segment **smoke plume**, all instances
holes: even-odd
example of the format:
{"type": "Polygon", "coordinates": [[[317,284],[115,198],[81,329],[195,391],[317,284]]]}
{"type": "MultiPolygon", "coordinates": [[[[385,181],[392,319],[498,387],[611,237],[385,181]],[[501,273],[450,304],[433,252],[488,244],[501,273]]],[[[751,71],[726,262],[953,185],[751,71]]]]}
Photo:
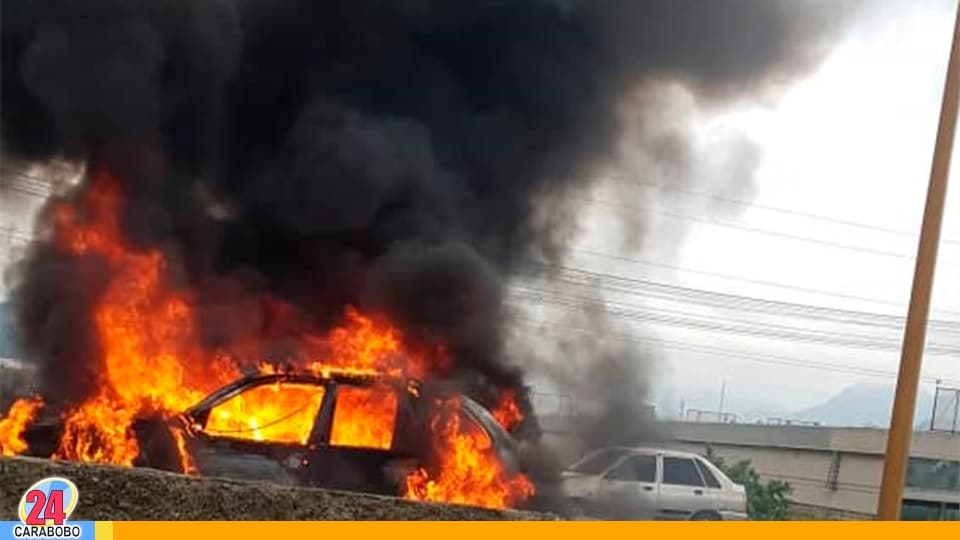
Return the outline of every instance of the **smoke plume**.
{"type": "MultiPolygon", "coordinates": [[[[531,260],[560,261],[576,222],[566,192],[584,187],[618,156],[625,100],[650,80],[676,80],[706,105],[761,92],[812,65],[835,24],[835,3],[756,0],[484,0],[480,1],[172,0],[12,0],[5,2],[2,24],[2,156],[32,161],[64,158],[86,163],[88,170],[108,169],[121,180],[125,201],[121,228],[131,245],[164,251],[170,285],[193,290],[198,303],[198,332],[212,347],[264,332],[275,313],[254,299],[268,294],[294,305],[315,329],[334,324],[347,304],[386,313],[417,341],[444,342],[456,364],[455,374],[476,388],[522,388],[521,359],[506,360],[503,335],[510,321],[503,303],[505,283],[531,260]]],[[[51,243],[41,220],[41,237],[10,275],[25,355],[39,366],[47,399],[74,402],[88,394],[98,365],[98,345],[88,316],[107,279],[101,260],[68,256],[51,243]]],[[[80,196],[87,182],[65,198],[80,196]]]]}

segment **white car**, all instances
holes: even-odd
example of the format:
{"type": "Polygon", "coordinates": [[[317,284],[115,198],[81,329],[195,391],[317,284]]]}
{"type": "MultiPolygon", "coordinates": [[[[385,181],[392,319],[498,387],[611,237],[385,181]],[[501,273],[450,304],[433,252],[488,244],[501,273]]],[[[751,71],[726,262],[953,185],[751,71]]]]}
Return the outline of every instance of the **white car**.
{"type": "Polygon", "coordinates": [[[646,519],[747,520],[746,494],[745,488],[729,479],[719,468],[700,456],[690,453],[650,448],[609,447],[592,452],[563,472],[563,486],[565,494],[576,512],[586,516],[620,519],[646,519]]]}

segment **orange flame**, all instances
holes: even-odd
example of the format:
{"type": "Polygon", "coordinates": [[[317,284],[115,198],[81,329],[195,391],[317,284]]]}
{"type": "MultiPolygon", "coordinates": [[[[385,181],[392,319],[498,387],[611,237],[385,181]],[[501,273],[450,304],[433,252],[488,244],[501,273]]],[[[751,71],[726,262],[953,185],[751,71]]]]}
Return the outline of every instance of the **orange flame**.
{"type": "Polygon", "coordinates": [[[307,336],[306,347],[312,357],[318,359],[309,363],[308,370],[321,375],[332,373],[347,373],[361,375],[382,375],[420,379],[429,373],[441,370],[446,361],[443,349],[434,352],[429,359],[424,355],[415,353],[404,345],[399,329],[381,318],[362,314],[349,305],[345,311],[345,320],[343,325],[332,330],[325,337],[307,336]]]}
{"type": "Polygon", "coordinates": [[[431,422],[431,429],[439,451],[437,471],[433,475],[423,468],[413,471],[406,479],[406,497],[415,500],[452,503],[493,508],[504,508],[516,506],[534,494],[534,486],[526,476],[519,474],[510,476],[503,470],[503,465],[493,452],[490,439],[485,433],[467,428],[468,424],[461,424],[460,402],[458,398],[448,398],[440,404],[431,422]]]}
{"type": "Polygon", "coordinates": [[[250,440],[300,444],[306,444],[316,416],[323,399],[324,387],[308,384],[278,383],[257,387],[237,395],[215,406],[210,412],[205,431],[211,435],[250,440]]]}
{"type": "Polygon", "coordinates": [[[330,443],[337,446],[360,447],[380,449],[391,449],[398,402],[397,394],[391,388],[379,386],[367,388],[359,387],[341,386],[337,391],[337,400],[334,415],[330,443]]]}
{"type": "Polygon", "coordinates": [[[187,449],[186,441],[183,433],[184,432],[178,429],[172,429],[171,431],[174,437],[178,453],[179,452],[181,468],[184,474],[190,475],[194,475],[198,472],[195,464],[187,449]]]}
{"type": "Polygon", "coordinates": [[[501,392],[500,400],[497,406],[491,413],[500,425],[508,432],[509,432],[524,419],[523,413],[517,401],[517,396],[515,390],[507,389],[501,392]]]}
{"type": "Polygon", "coordinates": [[[22,437],[25,429],[35,418],[39,409],[44,403],[38,395],[31,398],[22,398],[14,401],[4,417],[0,419],[0,455],[7,456],[17,455],[27,450],[28,446],[22,437]]]}
{"type": "Polygon", "coordinates": [[[205,354],[196,344],[189,296],[168,289],[162,281],[165,260],[159,251],[137,252],[123,244],[118,221],[121,198],[116,180],[102,170],[96,174],[82,200],[84,213],[81,217],[72,206],[62,205],[56,208],[54,215],[56,240],[66,251],[78,255],[102,256],[110,267],[110,281],[93,314],[103,354],[99,393],[68,413],[56,458],[131,465],[140,451],[130,428],[133,420],[144,413],[170,414],[186,408],[208,392],[239,375],[237,370],[224,363],[202,361],[205,354]],[[201,367],[213,364],[213,374],[201,367]]]}
{"type": "MultiPolygon", "coordinates": [[[[99,257],[107,266],[108,284],[92,313],[102,357],[96,394],[65,413],[64,429],[55,458],[132,465],[140,452],[132,427],[134,420],[149,415],[167,417],[185,410],[211,391],[242,376],[226,352],[205,350],[194,330],[193,295],[167,283],[167,262],[160,250],[142,250],[125,244],[119,222],[123,201],[117,180],[103,170],[94,172],[87,188],[74,203],[54,206],[54,240],[61,249],[77,257],[99,257]]],[[[430,424],[436,441],[438,461],[433,468],[417,470],[406,479],[405,495],[412,499],[470,504],[497,508],[515,505],[533,494],[533,486],[524,475],[507,476],[486,435],[460,428],[458,399],[447,402],[430,424]]],[[[322,336],[298,331],[304,360],[299,367],[319,374],[344,373],[420,379],[446,371],[450,360],[442,347],[412,351],[397,328],[386,319],[347,307],[343,324],[322,336]]],[[[204,429],[213,435],[305,445],[324,396],[323,387],[281,383],[247,391],[213,408],[204,429]]],[[[392,386],[348,387],[339,387],[330,442],[335,445],[387,449],[392,445],[399,398],[392,386]]],[[[4,455],[22,453],[27,447],[20,436],[40,405],[38,400],[18,401],[0,422],[0,449],[4,455]]],[[[497,419],[506,427],[522,419],[514,397],[506,395],[497,419]]],[[[184,472],[195,472],[183,434],[175,429],[173,433],[184,472]]],[[[277,367],[262,361],[259,370],[272,373],[277,367]]],[[[418,395],[415,385],[407,390],[412,395],[418,395]]]]}

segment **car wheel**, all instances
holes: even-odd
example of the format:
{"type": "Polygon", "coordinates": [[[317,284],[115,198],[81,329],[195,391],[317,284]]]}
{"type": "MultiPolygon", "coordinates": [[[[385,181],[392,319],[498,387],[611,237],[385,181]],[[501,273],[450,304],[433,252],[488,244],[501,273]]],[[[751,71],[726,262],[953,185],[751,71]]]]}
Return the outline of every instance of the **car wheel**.
{"type": "Polygon", "coordinates": [[[180,473],[184,472],[176,442],[171,431],[171,427],[160,421],[151,421],[142,423],[135,428],[140,449],[140,453],[135,464],[139,466],[180,473]]]}
{"type": "Polygon", "coordinates": [[[711,511],[699,511],[691,516],[690,520],[707,521],[717,521],[722,520],[721,516],[717,512],[711,511]]]}
{"type": "Polygon", "coordinates": [[[585,520],[590,518],[590,514],[588,510],[588,503],[583,499],[575,499],[568,501],[566,512],[570,520],[585,520]]]}
{"type": "Polygon", "coordinates": [[[391,493],[397,493],[405,487],[408,475],[422,466],[420,460],[404,458],[389,460],[382,468],[382,474],[385,484],[392,490],[391,493]]]}

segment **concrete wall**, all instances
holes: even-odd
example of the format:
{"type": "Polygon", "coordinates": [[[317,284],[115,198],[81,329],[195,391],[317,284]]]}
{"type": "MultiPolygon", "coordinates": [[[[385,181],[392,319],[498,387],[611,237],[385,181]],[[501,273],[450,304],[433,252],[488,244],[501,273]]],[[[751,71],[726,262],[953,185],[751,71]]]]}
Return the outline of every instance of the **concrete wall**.
{"type": "MultiPolygon", "coordinates": [[[[851,428],[788,426],[773,426],[753,424],[705,424],[674,422],[663,424],[673,439],[680,440],[711,441],[742,445],[774,447],[793,449],[802,448],[883,455],[887,436],[886,430],[873,428],[851,428]]],[[[911,455],[915,457],[925,457],[939,459],[957,459],[960,454],[960,435],[937,432],[921,431],[914,434],[911,455]]]]}
{"type": "Polygon", "coordinates": [[[79,520],[414,520],[541,520],[555,518],[544,514],[504,510],[491,510],[462,506],[420,503],[395,498],[318,489],[285,487],[273,484],[193,477],[152,470],[57,462],[31,458],[0,458],[0,519],[16,519],[17,506],[24,491],[35,482],[47,476],[62,476],[74,481],[80,493],[78,505],[72,519],[79,520]]]}

